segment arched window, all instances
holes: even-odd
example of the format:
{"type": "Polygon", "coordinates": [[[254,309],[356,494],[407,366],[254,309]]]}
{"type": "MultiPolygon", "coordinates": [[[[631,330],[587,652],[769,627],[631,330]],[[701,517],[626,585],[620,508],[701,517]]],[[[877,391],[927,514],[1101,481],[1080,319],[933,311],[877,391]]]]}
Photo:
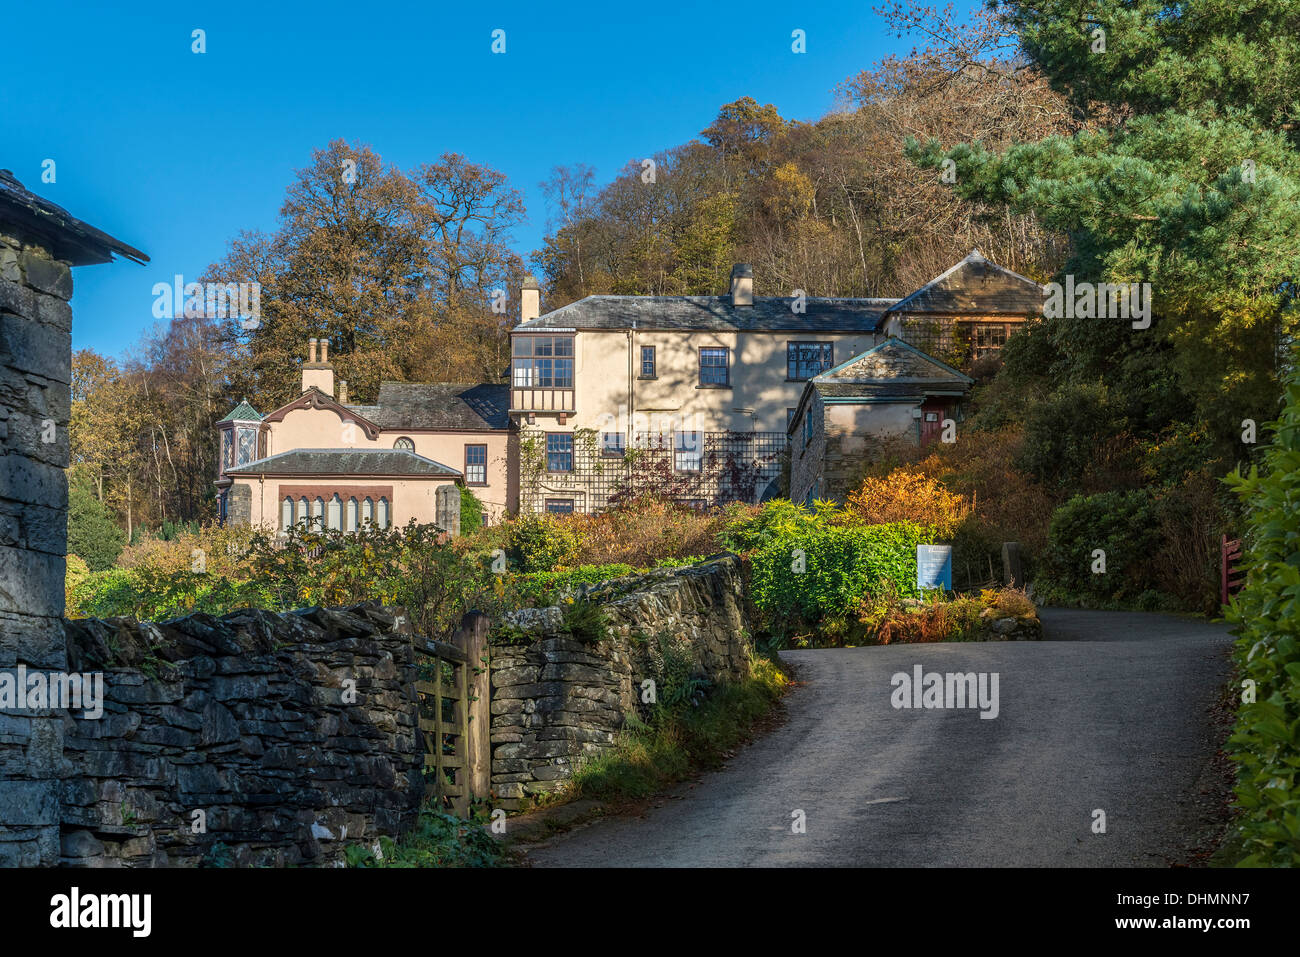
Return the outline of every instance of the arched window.
{"type": "Polygon", "coordinates": [[[403,436],[395,440],[393,447],[396,450],[414,451],[415,447],[413,440],[409,437],[403,436]]]}
{"type": "Polygon", "coordinates": [[[317,496],[312,505],[312,527],[320,531],[324,526],[324,501],[322,497],[317,496]]]}
{"type": "Polygon", "coordinates": [[[299,500],[297,513],[295,517],[296,522],[306,528],[310,527],[309,512],[309,500],[304,496],[299,500]]]}
{"type": "Polygon", "coordinates": [[[362,504],[362,510],[361,519],[363,524],[369,524],[374,522],[374,510],[373,503],[370,497],[366,497],[362,504]]]}
{"type": "Polygon", "coordinates": [[[292,498],[287,496],[282,502],[281,521],[281,529],[286,531],[293,525],[293,518],[294,504],[292,498]]]}
{"type": "Polygon", "coordinates": [[[342,530],[342,502],[339,495],[335,493],[330,500],[328,504],[327,521],[328,528],[332,530],[342,530]]]}
{"type": "Polygon", "coordinates": [[[345,528],[346,532],[354,532],[357,530],[359,517],[359,506],[356,497],[351,497],[347,503],[346,509],[345,528]]]}
{"type": "Polygon", "coordinates": [[[377,517],[376,521],[379,528],[387,528],[389,524],[389,504],[386,497],[381,497],[378,502],[377,517]]]}

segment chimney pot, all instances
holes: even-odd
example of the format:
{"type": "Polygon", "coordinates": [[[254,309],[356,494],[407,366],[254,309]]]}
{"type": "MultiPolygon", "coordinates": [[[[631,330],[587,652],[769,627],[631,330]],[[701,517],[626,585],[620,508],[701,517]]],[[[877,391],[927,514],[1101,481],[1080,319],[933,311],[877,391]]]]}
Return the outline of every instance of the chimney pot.
{"type": "Polygon", "coordinates": [[[320,363],[328,363],[328,339],[324,338],[319,339],[320,355],[320,363]]]}
{"type": "Polygon", "coordinates": [[[745,263],[741,263],[733,266],[731,273],[731,284],[730,293],[733,306],[753,306],[753,274],[752,265],[745,263]]]}
{"type": "Polygon", "coordinates": [[[308,351],[308,360],[311,364],[316,362],[317,348],[317,339],[314,337],[308,339],[309,350],[308,351]]]}

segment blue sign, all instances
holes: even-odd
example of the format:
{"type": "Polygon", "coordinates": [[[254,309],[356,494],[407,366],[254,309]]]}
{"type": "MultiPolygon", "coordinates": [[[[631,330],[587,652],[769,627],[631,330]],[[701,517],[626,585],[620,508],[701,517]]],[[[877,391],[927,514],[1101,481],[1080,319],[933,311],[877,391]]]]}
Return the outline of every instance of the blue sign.
{"type": "Polygon", "coordinates": [[[917,545],[917,584],[919,589],[941,588],[951,591],[952,583],[952,547],[948,545],[917,545]]]}

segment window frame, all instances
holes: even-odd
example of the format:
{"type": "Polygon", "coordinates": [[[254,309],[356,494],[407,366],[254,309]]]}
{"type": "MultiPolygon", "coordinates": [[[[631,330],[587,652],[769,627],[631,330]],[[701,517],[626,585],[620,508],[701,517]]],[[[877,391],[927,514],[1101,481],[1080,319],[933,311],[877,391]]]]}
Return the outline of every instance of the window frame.
{"type": "Polygon", "coordinates": [[[576,501],[572,498],[545,498],[543,502],[543,510],[545,514],[574,514],[576,510],[576,501]],[[551,509],[552,503],[559,504],[568,504],[568,509],[551,509]]]}
{"type": "Polygon", "coordinates": [[[576,334],[552,335],[528,334],[512,336],[510,387],[517,389],[574,389],[576,376],[576,334]],[[556,381],[556,368],[559,363],[567,363],[567,385],[556,381]],[[550,351],[542,354],[537,353],[537,343],[544,340],[549,343],[550,351]],[[558,342],[568,342],[568,352],[556,351],[558,342]],[[529,351],[525,354],[516,351],[522,343],[528,343],[529,351]],[[548,371],[543,378],[540,361],[548,371]],[[520,371],[529,373],[521,379],[520,371]]]}
{"type": "Polygon", "coordinates": [[[600,432],[600,453],[602,458],[617,459],[625,459],[626,451],[626,433],[619,431],[600,432]],[[615,447],[612,451],[606,440],[606,436],[616,438],[615,447]]]}
{"type": "Polygon", "coordinates": [[[638,378],[644,380],[653,379],[657,379],[657,349],[655,345],[640,345],[640,373],[638,378]],[[648,354],[649,367],[650,371],[646,372],[647,356],[648,354]]]}
{"type": "Polygon", "coordinates": [[[805,382],[814,377],[821,374],[834,367],[834,340],[788,340],[787,345],[787,382],[805,382]],[[799,371],[797,362],[792,353],[800,347],[808,347],[815,346],[822,348],[823,356],[819,361],[821,367],[813,374],[801,377],[795,374],[799,371]]]}
{"type": "Polygon", "coordinates": [[[730,371],[730,348],[725,346],[699,346],[698,351],[698,383],[697,388],[714,388],[718,389],[731,388],[730,371]],[[723,382],[705,382],[705,368],[710,369],[722,369],[723,382]],[[721,365],[705,365],[705,353],[721,353],[723,361],[721,365]]]}
{"type": "Polygon", "coordinates": [[[464,478],[466,486],[475,487],[484,487],[489,484],[487,475],[488,447],[486,443],[465,443],[464,448],[464,478]],[[470,449],[482,449],[483,459],[481,463],[470,463],[470,449]],[[472,481],[470,477],[471,464],[476,468],[482,468],[482,481],[472,481]]]}
{"type": "Polygon", "coordinates": [[[673,462],[673,469],[674,473],[691,474],[701,474],[703,461],[703,432],[696,430],[674,430],[672,440],[673,462]],[[678,436],[687,436],[696,435],[696,443],[695,448],[682,447],[678,436]],[[695,467],[684,467],[680,465],[683,455],[694,456],[695,467]]]}
{"type": "Polygon", "coordinates": [[[573,432],[546,432],[546,470],[548,474],[571,474],[574,470],[575,446],[573,432]],[[552,455],[567,455],[568,459],[568,468],[560,469],[551,468],[552,455]],[[552,437],[559,438],[564,438],[568,440],[568,452],[562,450],[552,451],[551,446],[552,437]]]}

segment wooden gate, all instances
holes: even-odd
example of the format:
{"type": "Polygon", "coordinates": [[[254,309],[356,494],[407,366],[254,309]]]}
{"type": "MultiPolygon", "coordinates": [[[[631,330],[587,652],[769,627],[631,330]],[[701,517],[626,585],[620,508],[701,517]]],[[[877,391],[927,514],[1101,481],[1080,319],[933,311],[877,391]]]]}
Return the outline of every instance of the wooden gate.
{"type": "Polygon", "coordinates": [[[1242,556],[1242,544],[1240,540],[1230,540],[1224,534],[1221,539],[1221,604],[1227,604],[1231,595],[1240,590],[1245,581],[1244,571],[1236,564],[1242,556]]]}
{"type": "Polygon", "coordinates": [[[444,810],[465,817],[473,800],[490,796],[490,716],[488,660],[488,618],[477,611],[465,615],[450,644],[426,638],[412,637],[418,660],[416,690],[419,701],[418,731],[424,746],[425,799],[444,810]]]}

